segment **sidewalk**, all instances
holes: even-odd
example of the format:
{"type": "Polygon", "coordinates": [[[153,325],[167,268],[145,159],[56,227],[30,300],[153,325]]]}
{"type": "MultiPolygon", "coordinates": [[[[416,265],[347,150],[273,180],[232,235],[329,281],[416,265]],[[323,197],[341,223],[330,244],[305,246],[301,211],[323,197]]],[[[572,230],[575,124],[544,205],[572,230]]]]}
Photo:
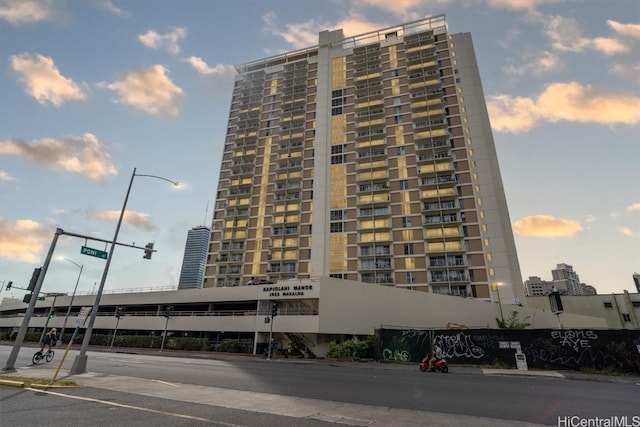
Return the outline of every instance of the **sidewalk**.
{"type": "MultiPolygon", "coordinates": [[[[615,375],[593,374],[576,371],[533,370],[501,369],[486,368],[480,365],[472,365],[450,364],[450,373],[456,373],[503,376],[521,376],[551,378],[561,378],[571,380],[596,381],[603,382],[640,384],[640,376],[632,375],[615,375]]],[[[115,348],[110,352],[126,354],[141,354],[153,356],[174,357],[235,361],[259,362],[264,360],[261,355],[255,355],[240,353],[231,353],[207,351],[166,350],[142,348],[115,348]]],[[[320,364],[328,364],[336,366],[349,366],[366,369],[385,369],[418,370],[418,363],[384,362],[372,360],[353,361],[349,360],[325,358],[310,359],[302,358],[288,358],[280,355],[276,358],[269,361],[273,363],[320,364]]],[[[109,349],[102,346],[89,346],[90,351],[109,353],[109,349]]],[[[72,349],[79,350],[80,345],[74,345],[72,349]]],[[[4,342],[0,344],[8,344],[4,342]]]]}

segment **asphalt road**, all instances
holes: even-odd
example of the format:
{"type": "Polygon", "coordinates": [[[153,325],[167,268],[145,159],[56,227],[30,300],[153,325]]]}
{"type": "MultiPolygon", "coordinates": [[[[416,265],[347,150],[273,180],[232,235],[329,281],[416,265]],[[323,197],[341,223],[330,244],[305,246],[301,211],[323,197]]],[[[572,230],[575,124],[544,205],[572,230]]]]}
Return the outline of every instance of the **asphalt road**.
{"type": "MultiPolygon", "coordinates": [[[[458,425],[472,423],[476,425],[559,425],[559,421],[568,417],[575,421],[616,417],[632,425],[635,420],[640,427],[640,382],[599,382],[551,377],[496,376],[483,375],[482,369],[452,366],[449,374],[422,373],[414,366],[315,362],[286,360],[267,360],[243,357],[213,358],[192,358],[101,352],[90,352],[87,367],[90,373],[69,378],[93,388],[64,389],[64,393],[87,393],[113,403],[151,399],[140,406],[148,409],[171,402],[170,407],[185,408],[179,414],[189,415],[221,410],[232,411],[229,419],[220,418],[220,422],[241,425],[294,425],[286,422],[322,422],[369,426],[380,425],[458,425]],[[272,420],[264,424],[252,424],[251,415],[258,417],[255,421],[259,423],[262,417],[282,416],[283,420],[272,420]]],[[[31,349],[23,349],[16,365],[20,372],[51,378],[57,362],[30,367],[31,349]]],[[[164,421],[164,415],[153,412],[160,421],[177,425],[187,419],[174,416],[178,420],[164,421]]],[[[0,346],[0,361],[5,361],[10,348],[0,346]]],[[[141,422],[151,420],[144,410],[136,409],[141,422]]],[[[63,371],[71,366],[75,353],[64,362],[63,371]]],[[[0,411],[5,419],[5,386],[0,411]]],[[[124,425],[137,425],[133,414],[124,425]]],[[[97,405],[90,401],[82,403],[74,402],[69,405],[97,405]]],[[[99,406],[93,409],[99,413],[104,409],[99,406]]]]}
{"type": "Polygon", "coordinates": [[[15,427],[50,426],[115,426],[146,427],[151,425],[159,427],[196,426],[255,427],[261,426],[304,427],[335,427],[335,423],[247,411],[226,408],[119,392],[92,387],[53,389],[46,391],[36,391],[0,386],[1,418],[2,425],[15,427]]]}

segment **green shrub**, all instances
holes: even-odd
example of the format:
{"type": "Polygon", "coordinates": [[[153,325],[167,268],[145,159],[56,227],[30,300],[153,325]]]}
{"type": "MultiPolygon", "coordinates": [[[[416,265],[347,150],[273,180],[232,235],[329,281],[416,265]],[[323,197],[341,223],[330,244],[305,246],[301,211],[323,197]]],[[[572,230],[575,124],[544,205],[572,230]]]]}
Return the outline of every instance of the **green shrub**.
{"type": "Polygon", "coordinates": [[[244,353],[249,353],[249,354],[253,352],[253,340],[249,339],[223,339],[217,349],[218,352],[244,353]]]}
{"type": "Polygon", "coordinates": [[[329,348],[326,357],[342,359],[352,359],[373,358],[374,353],[375,337],[373,336],[369,336],[363,340],[349,340],[339,344],[332,341],[329,344],[329,348]]]}

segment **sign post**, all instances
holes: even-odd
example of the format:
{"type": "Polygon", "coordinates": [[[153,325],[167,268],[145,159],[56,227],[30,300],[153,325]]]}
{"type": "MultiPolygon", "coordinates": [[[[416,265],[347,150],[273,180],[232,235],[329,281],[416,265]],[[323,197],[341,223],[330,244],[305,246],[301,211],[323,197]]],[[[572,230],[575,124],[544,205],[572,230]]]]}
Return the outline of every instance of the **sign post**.
{"type": "Polygon", "coordinates": [[[60,362],[55,372],[53,377],[50,382],[50,385],[54,383],[64,362],[73,343],[77,335],[79,328],[83,325],[85,321],[92,309],[92,307],[82,307],[78,315],[76,322],[76,327],[62,357],[60,362]]]}
{"type": "Polygon", "coordinates": [[[106,259],[107,259],[107,252],[105,251],[100,250],[91,248],[85,246],[81,246],[81,254],[87,255],[99,258],[106,259]]]}

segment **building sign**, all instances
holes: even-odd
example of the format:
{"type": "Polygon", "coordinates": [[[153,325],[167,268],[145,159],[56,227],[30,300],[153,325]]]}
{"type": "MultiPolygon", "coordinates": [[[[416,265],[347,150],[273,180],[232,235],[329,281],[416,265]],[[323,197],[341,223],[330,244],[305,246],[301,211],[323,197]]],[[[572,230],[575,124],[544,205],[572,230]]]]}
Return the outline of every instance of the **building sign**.
{"type": "Polygon", "coordinates": [[[294,285],[265,285],[262,289],[263,293],[267,293],[269,297],[304,297],[306,291],[310,291],[314,290],[314,286],[311,284],[298,284],[294,285]]]}

